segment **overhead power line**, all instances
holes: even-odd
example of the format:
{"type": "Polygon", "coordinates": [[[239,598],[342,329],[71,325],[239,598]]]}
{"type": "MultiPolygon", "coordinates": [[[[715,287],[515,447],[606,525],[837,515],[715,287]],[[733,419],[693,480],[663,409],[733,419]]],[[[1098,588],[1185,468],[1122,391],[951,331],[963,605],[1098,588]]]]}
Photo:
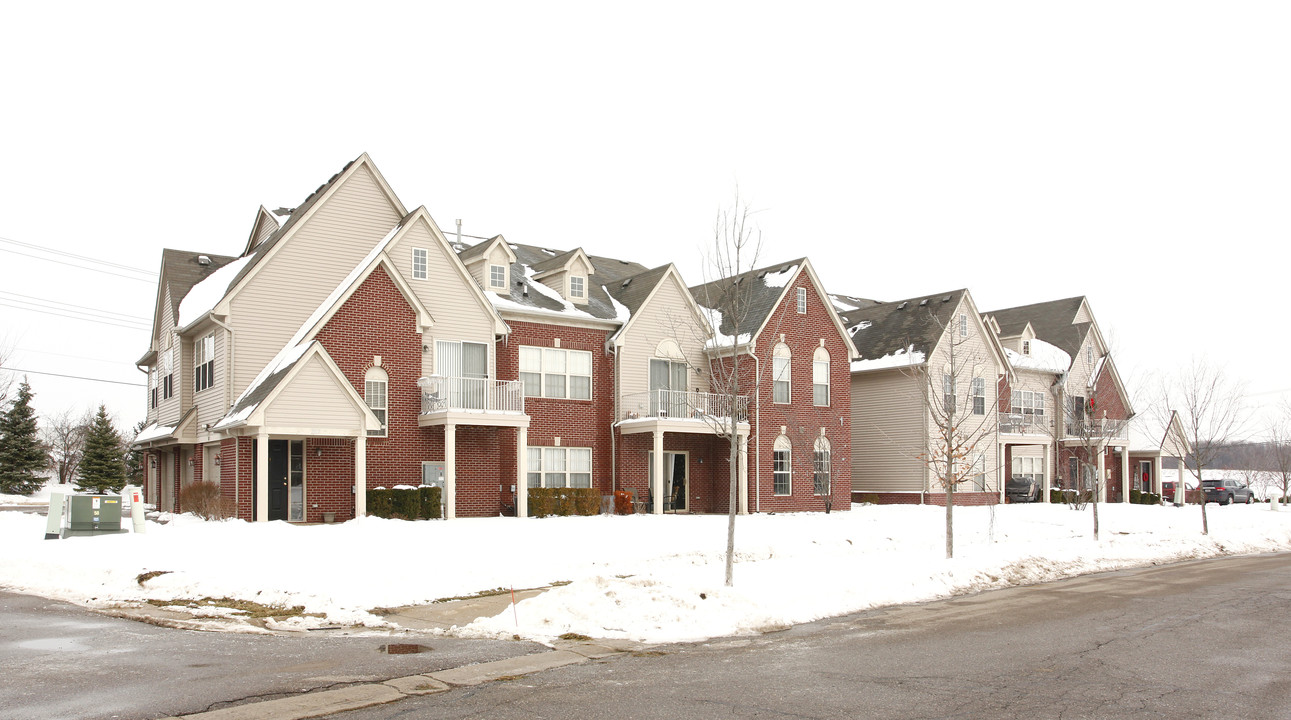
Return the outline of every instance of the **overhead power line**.
{"type": "Polygon", "coordinates": [[[21,252],[7,248],[0,247],[0,251],[7,252],[40,260],[51,262],[76,268],[100,273],[151,284],[155,283],[155,274],[153,279],[142,278],[113,272],[98,268],[94,268],[54,259],[21,252]]]}
{"type": "Polygon", "coordinates": [[[80,376],[28,370],[10,367],[5,367],[0,369],[8,372],[33,374],[66,378],[113,384],[141,387],[146,387],[145,383],[135,383],[113,380],[80,376]]]}
{"type": "Polygon", "coordinates": [[[148,325],[131,321],[118,322],[113,320],[87,316],[79,314],[69,314],[65,312],[60,312],[56,309],[44,309],[12,304],[0,297],[0,307],[6,307],[60,317],[79,320],[129,329],[142,331],[146,331],[150,329],[148,325]]]}
{"type": "Polygon", "coordinates": [[[81,260],[150,276],[154,278],[157,277],[157,273],[153,271],[73,253],[32,243],[15,240],[10,238],[0,237],[0,242],[8,243],[38,250],[44,252],[81,260]]]}
{"type": "Polygon", "coordinates": [[[53,300],[7,291],[0,290],[0,295],[9,295],[21,302],[32,304],[40,304],[51,309],[60,310],[69,309],[85,311],[120,321],[137,322],[150,326],[152,319],[142,316],[137,316],[106,310],[53,300]],[[50,307],[52,306],[64,306],[62,307],[50,307]]]}

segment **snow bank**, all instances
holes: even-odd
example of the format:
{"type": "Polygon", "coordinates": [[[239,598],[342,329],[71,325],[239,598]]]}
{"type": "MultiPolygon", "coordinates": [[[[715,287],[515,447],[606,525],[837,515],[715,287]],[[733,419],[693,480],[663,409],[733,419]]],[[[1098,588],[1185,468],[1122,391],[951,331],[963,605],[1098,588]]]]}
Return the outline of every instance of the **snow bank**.
{"type": "Polygon", "coordinates": [[[911,602],[1092,572],[1200,557],[1291,549],[1291,511],[1271,512],[1263,505],[1210,508],[1211,535],[1202,537],[1197,507],[1101,505],[1102,541],[1090,539],[1091,514],[1049,504],[956,509],[956,559],[944,560],[944,509],[918,506],[862,506],[835,514],[752,515],[737,520],[736,587],[723,587],[725,516],[645,516],[529,519],[496,518],[409,522],[370,518],[338,524],[301,527],[284,523],[204,522],[182,515],[166,526],[150,524],[147,533],[44,541],[44,517],[0,512],[0,538],[8,550],[0,560],[0,582],[5,588],[95,606],[157,598],[242,598],[270,604],[301,605],[324,618],[303,618],[295,624],[382,624],[371,608],[416,604],[498,588],[528,588],[570,582],[454,632],[460,635],[550,639],[566,632],[650,642],[686,641],[765,630],[890,604],[911,602]],[[151,570],[170,571],[139,585],[137,576],[151,570]]]}

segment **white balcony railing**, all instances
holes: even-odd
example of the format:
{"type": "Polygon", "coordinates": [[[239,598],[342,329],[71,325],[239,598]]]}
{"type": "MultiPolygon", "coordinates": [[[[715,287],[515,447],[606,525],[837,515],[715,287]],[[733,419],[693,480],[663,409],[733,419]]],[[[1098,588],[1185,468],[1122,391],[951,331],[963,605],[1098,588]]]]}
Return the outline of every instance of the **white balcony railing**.
{"type": "Polygon", "coordinates": [[[998,414],[999,432],[1007,434],[1020,434],[1043,433],[1047,432],[1051,426],[1047,415],[1024,412],[1002,413],[998,414]]]}
{"type": "Polygon", "coordinates": [[[1128,422],[1124,420],[1111,418],[1076,418],[1067,420],[1065,424],[1065,434],[1067,439],[1076,439],[1086,437],[1113,440],[1128,440],[1128,422]]]}
{"type": "Polygon", "coordinates": [[[422,405],[421,413],[425,415],[438,412],[455,411],[469,412],[524,413],[523,383],[519,381],[504,381],[488,379],[448,377],[434,379],[423,384],[422,405]]]}
{"type": "Polygon", "coordinates": [[[626,394],[623,399],[623,419],[631,420],[643,417],[689,419],[728,418],[733,416],[737,422],[748,422],[748,397],[742,395],[733,397],[722,394],[685,391],[655,390],[645,393],[626,394]]]}

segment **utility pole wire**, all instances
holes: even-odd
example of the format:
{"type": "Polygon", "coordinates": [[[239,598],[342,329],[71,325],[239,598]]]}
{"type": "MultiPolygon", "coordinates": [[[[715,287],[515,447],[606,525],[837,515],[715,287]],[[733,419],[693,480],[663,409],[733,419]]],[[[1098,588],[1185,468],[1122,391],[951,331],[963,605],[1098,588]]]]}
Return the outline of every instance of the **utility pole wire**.
{"type": "Polygon", "coordinates": [[[152,271],[81,255],[36,244],[15,240],[10,238],[0,237],[0,242],[5,242],[50,253],[113,267],[120,269],[148,275],[155,278],[158,274],[152,271]]]}
{"type": "Polygon", "coordinates": [[[123,385],[139,387],[145,387],[145,384],[95,378],[39,371],[26,370],[12,367],[5,367],[1,369],[7,372],[33,374],[83,380],[97,382],[123,385]]]}

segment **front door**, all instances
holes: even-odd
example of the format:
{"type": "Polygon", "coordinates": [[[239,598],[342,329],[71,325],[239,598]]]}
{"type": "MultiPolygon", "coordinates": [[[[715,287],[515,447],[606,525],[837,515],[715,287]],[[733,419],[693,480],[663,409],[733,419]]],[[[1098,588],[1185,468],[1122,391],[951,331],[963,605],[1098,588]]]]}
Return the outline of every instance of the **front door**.
{"type": "Polygon", "coordinates": [[[1153,492],[1153,485],[1151,473],[1152,465],[1152,461],[1139,461],[1139,484],[1137,489],[1143,492],[1153,492]]]}
{"type": "Polygon", "coordinates": [[[289,440],[269,440],[268,474],[268,518],[270,520],[288,520],[288,482],[289,440]]]}

